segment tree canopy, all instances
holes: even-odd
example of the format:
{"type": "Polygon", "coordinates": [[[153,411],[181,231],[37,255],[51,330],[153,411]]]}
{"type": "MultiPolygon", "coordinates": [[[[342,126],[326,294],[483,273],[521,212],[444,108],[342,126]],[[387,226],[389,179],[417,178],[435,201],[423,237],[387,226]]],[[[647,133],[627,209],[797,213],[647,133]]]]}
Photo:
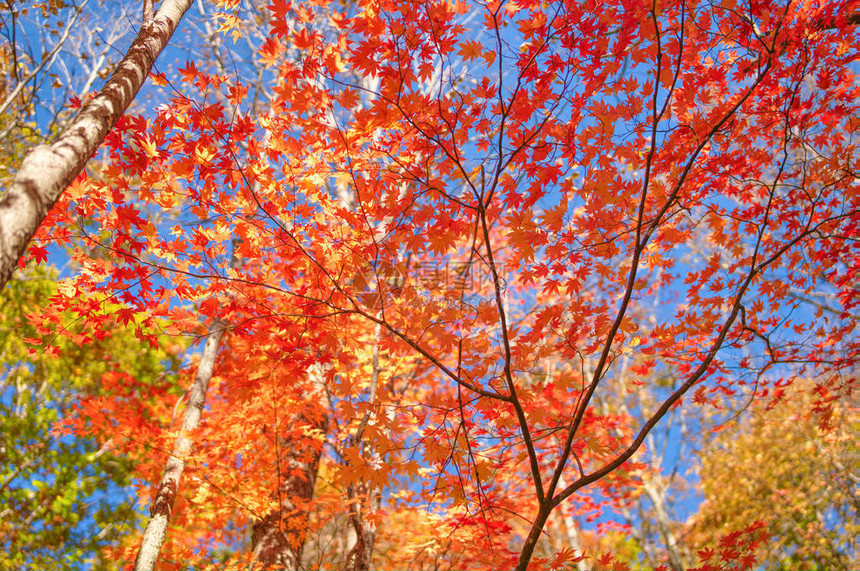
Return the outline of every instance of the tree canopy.
{"type": "Polygon", "coordinates": [[[0,260],[35,272],[51,261],[67,266],[53,293],[33,295],[25,279],[6,287],[6,299],[26,298],[28,331],[15,332],[34,357],[66,368],[86,357],[94,366],[68,402],[27,418],[28,430],[46,442],[46,421],[64,438],[82,439],[61,453],[73,457],[94,438],[103,464],[123,465],[113,486],[134,485],[147,530],[90,546],[102,556],[136,568],[569,569],[646,567],[753,568],[757,561],[851,567],[857,560],[850,542],[856,483],[845,427],[855,425],[858,242],[856,24],[853,2],[643,0],[470,2],[462,0],[257,2],[253,0],[182,1],[144,2],[138,34],[114,72],[48,145],[28,152],[0,200],[0,260]],[[187,10],[190,55],[168,47],[187,10]],[[139,110],[126,112],[148,73],[151,85],[139,110]],[[693,489],[687,502],[672,502],[670,490],[693,489]]]}

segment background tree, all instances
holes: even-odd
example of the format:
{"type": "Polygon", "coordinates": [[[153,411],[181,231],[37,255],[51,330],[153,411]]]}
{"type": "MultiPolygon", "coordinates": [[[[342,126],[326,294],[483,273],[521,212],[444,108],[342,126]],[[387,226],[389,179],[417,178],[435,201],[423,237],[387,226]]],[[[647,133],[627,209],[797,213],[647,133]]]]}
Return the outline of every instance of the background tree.
{"type": "Polygon", "coordinates": [[[788,388],[782,398],[771,406],[759,403],[752,405],[739,422],[731,423],[710,442],[705,443],[699,471],[700,486],[704,499],[689,521],[685,541],[693,548],[703,548],[713,542],[714,535],[740,529],[756,520],[764,520],[772,540],[760,546],[758,561],[767,567],[799,569],[851,569],[857,566],[856,538],[857,532],[856,464],[853,459],[856,453],[857,416],[849,401],[837,402],[825,419],[814,412],[812,403],[822,396],[817,391],[827,391],[827,383],[797,380],[788,388]]]}
{"type": "MultiPolygon", "coordinates": [[[[0,10],[3,49],[6,54],[4,69],[4,92],[0,101],[0,113],[4,118],[0,133],[5,148],[22,144],[28,150],[37,144],[48,141],[68,123],[76,111],[70,105],[71,99],[83,100],[93,87],[103,82],[111,72],[112,51],[122,49],[135,24],[139,24],[140,8],[136,5],[132,16],[123,4],[88,0],[77,2],[46,2],[39,0],[19,0],[6,3],[0,10]]],[[[18,160],[6,165],[8,177],[17,167],[26,153],[16,153],[18,160]]]]}

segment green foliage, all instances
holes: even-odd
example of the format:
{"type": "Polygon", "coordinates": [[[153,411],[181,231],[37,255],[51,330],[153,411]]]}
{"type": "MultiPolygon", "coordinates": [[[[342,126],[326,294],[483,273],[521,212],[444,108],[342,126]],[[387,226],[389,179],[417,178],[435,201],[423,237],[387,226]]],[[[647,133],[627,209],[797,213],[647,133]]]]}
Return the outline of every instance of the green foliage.
{"type": "Polygon", "coordinates": [[[110,444],[89,439],[53,436],[52,429],[79,397],[98,395],[106,392],[98,381],[108,371],[121,371],[140,379],[154,379],[164,372],[165,354],[136,339],[132,329],[117,327],[110,337],[79,347],[65,338],[56,337],[57,352],[34,351],[25,339],[42,338],[25,316],[35,308],[45,305],[58,287],[52,275],[43,270],[33,268],[23,272],[4,290],[0,310],[0,570],[107,568],[112,564],[98,558],[101,549],[133,529],[138,520],[130,490],[132,467],[130,460],[111,454],[110,444]]]}

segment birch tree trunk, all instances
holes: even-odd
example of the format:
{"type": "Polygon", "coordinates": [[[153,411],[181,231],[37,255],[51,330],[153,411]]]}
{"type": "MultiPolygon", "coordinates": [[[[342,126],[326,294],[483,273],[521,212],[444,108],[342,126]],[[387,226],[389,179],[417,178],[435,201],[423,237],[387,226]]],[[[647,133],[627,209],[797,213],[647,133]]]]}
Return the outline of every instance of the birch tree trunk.
{"type": "Polygon", "coordinates": [[[168,459],[156,497],[151,506],[150,511],[151,516],[144,532],[142,543],[135,562],[134,571],[152,571],[157,561],[165,537],[186,459],[191,451],[192,441],[190,434],[198,428],[200,421],[208,387],[213,371],[219,345],[224,333],[224,325],[216,324],[217,329],[211,332],[207,338],[195,378],[189,393],[189,397],[181,431],[171,455],[168,459]]]}
{"type": "MultiPolygon", "coordinates": [[[[564,531],[569,545],[576,553],[577,557],[583,557],[585,554],[583,547],[578,525],[574,519],[568,512],[562,511],[556,512],[556,516],[564,531]]],[[[581,558],[576,563],[576,571],[591,571],[591,567],[586,558],[581,558]]],[[[564,478],[559,478],[559,486],[565,486],[564,478]]]]}
{"type": "Polygon", "coordinates": [[[680,547],[673,529],[673,523],[666,510],[665,501],[666,486],[659,482],[659,476],[643,478],[643,490],[652,502],[653,506],[652,514],[655,519],[668,553],[670,566],[673,571],[683,571],[687,566],[680,547]]]}
{"type": "MultiPolygon", "coordinates": [[[[36,146],[25,158],[18,172],[0,199],[0,289],[6,285],[31,239],[51,208],[66,188],[83,169],[119,118],[133,101],[159,55],[168,44],[181,19],[193,0],[164,0],[155,15],[148,18],[145,10],[141,30],[114,73],[94,99],[85,105],[79,114],[53,144],[36,146]]],[[[151,1],[143,3],[151,8],[151,1]]]]}

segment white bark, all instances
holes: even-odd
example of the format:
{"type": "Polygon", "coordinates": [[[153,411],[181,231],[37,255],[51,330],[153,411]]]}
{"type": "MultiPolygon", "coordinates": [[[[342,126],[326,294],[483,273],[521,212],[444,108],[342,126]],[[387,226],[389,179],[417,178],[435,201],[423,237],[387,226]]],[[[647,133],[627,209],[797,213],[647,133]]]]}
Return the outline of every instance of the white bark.
{"type": "Polygon", "coordinates": [[[85,105],[79,114],[53,144],[36,146],[25,158],[17,174],[0,199],[0,289],[7,283],[32,237],[50,209],[65,189],[83,169],[116,122],[134,99],[160,53],[168,44],[181,19],[193,0],[164,0],[154,18],[144,25],[115,72],[95,98],[85,105]]]}
{"type": "MultiPolygon", "coordinates": [[[[583,548],[578,526],[570,514],[562,510],[560,516],[561,523],[567,537],[568,543],[578,556],[583,558],[576,562],[576,567],[577,571],[591,571],[591,567],[588,562],[584,557],[585,553],[583,548]]],[[[564,478],[560,477],[558,482],[559,488],[563,489],[565,486],[564,478]]]]}
{"type": "Polygon", "coordinates": [[[658,480],[659,476],[652,478],[643,478],[643,488],[646,494],[651,500],[653,504],[653,513],[662,537],[668,551],[670,566],[674,571],[683,571],[686,567],[684,563],[679,544],[672,528],[672,521],[667,513],[664,500],[665,498],[666,487],[661,485],[658,480]]]}
{"type": "Polygon", "coordinates": [[[210,333],[206,341],[194,382],[191,388],[183,422],[182,430],[175,444],[174,449],[166,464],[165,471],[156,496],[150,509],[151,516],[144,532],[142,543],[135,562],[134,571],[152,571],[157,560],[165,537],[181,476],[185,466],[185,460],[191,451],[192,441],[190,435],[199,425],[209,384],[213,371],[219,345],[224,333],[224,325],[216,324],[217,329],[210,333]]]}

